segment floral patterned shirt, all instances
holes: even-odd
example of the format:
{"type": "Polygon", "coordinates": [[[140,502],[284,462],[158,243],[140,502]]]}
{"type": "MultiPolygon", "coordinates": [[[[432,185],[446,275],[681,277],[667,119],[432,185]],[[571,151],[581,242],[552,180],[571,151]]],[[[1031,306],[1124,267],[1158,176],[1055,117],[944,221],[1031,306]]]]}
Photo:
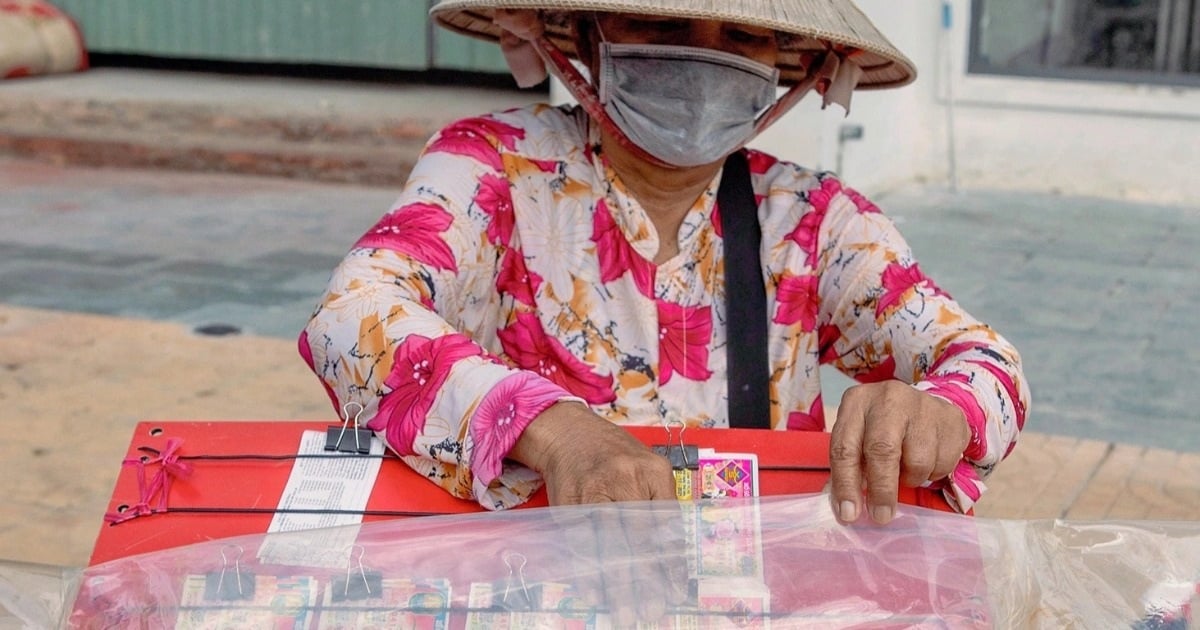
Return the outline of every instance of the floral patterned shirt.
{"type": "MultiPolygon", "coordinates": [[[[581,110],[540,105],[452,123],[429,142],[393,209],[362,237],[333,274],[326,293],[300,338],[300,351],[336,404],[362,403],[368,423],[406,462],[450,492],[496,510],[522,502],[541,484],[537,474],[505,458],[529,421],[559,400],[580,400],[616,424],[659,424],[676,417],[693,426],[728,427],[722,227],[716,196],[719,174],[690,209],[678,233],[679,254],[656,267],[659,240],[651,220],[608,165],[581,110]]],[[[761,257],[768,302],[771,423],[776,430],[826,430],[817,366],[828,363],[862,382],[900,379],[961,408],[973,434],[962,461],[943,487],[951,503],[966,511],[986,489],[982,480],[1013,447],[1026,413],[1028,394],[1015,348],[972,317],[922,273],[901,235],[876,206],[826,173],[816,173],[750,150],[749,161],[762,232],[761,257]]]]}

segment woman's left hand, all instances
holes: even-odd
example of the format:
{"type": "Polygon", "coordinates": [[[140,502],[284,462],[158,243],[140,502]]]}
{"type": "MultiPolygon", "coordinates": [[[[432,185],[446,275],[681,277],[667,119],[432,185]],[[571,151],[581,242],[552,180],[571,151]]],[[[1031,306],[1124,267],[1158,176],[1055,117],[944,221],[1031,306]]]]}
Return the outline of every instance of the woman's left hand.
{"type": "Polygon", "coordinates": [[[899,380],[853,386],[844,394],[832,432],[830,452],[832,499],[835,514],[842,523],[855,522],[863,510],[863,488],[866,487],[866,503],[872,519],[881,525],[890,522],[894,516],[900,483],[910,487],[917,487],[928,481],[941,479],[951,474],[962,457],[972,434],[963,414],[957,407],[942,399],[918,390],[899,380]]]}

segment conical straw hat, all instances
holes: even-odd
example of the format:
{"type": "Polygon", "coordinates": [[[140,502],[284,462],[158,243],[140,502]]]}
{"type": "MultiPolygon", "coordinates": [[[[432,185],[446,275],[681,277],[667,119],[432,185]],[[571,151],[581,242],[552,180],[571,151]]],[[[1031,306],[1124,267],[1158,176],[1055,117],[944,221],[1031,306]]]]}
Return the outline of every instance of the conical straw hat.
{"type": "Polygon", "coordinates": [[[861,51],[852,58],[864,71],[858,89],[878,89],[899,87],[914,81],[916,73],[913,63],[882,34],[851,0],[441,0],[431,11],[432,18],[442,26],[475,38],[497,41],[501,30],[491,21],[495,9],[538,9],[543,11],[547,37],[568,55],[577,57],[571,32],[570,13],[575,12],[606,12],[717,20],[773,29],[780,34],[780,52],[777,63],[781,84],[788,85],[804,80],[813,53],[826,50],[828,45],[841,45],[861,51]]]}

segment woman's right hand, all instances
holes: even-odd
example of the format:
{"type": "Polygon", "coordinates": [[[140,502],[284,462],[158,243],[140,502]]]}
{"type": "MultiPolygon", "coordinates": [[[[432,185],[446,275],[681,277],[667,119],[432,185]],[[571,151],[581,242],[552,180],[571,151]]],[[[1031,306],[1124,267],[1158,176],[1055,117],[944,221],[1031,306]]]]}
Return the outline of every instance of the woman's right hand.
{"type": "MultiPolygon", "coordinates": [[[[528,426],[509,457],[538,471],[546,483],[551,505],[589,504],[627,501],[676,500],[673,474],[668,461],[650,450],[624,430],[577,403],[559,403],[542,413],[528,426]]],[[[679,513],[661,509],[644,511],[635,509],[621,512],[602,510],[594,517],[592,531],[569,540],[576,562],[577,582],[592,603],[609,609],[616,627],[632,627],[636,621],[657,622],[672,608],[682,605],[687,599],[687,563],[682,551],[687,548],[679,513]]]]}
{"type": "Polygon", "coordinates": [[[582,404],[565,402],[556,404],[541,414],[527,427],[508,457],[538,471],[546,482],[550,505],[563,505],[631,501],[675,499],[674,480],[669,462],[649,449],[626,431],[597,415],[582,404]]]}

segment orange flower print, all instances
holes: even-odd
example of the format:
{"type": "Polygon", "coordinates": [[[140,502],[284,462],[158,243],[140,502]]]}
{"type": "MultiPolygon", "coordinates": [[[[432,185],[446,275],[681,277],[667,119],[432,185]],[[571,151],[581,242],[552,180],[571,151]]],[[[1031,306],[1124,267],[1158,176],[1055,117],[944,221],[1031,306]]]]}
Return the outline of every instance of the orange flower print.
{"type": "Polygon", "coordinates": [[[659,327],[659,360],[660,384],[667,384],[676,372],[693,381],[707,380],[713,373],[708,367],[709,345],[712,335],[712,312],[709,306],[684,307],[679,304],[658,300],[659,327]]]}
{"type": "Polygon", "coordinates": [[[425,203],[413,203],[396,209],[386,215],[357,242],[355,248],[389,249],[409,256],[418,262],[442,270],[457,272],[457,265],[450,248],[442,235],[452,224],[452,216],[439,206],[425,203]]]}
{"type": "Polygon", "coordinates": [[[483,350],[464,334],[451,334],[433,339],[414,334],[406,337],[396,349],[392,371],[383,383],[392,390],[381,399],[378,415],[367,425],[374,431],[386,431],[387,443],[404,455],[412,454],[411,445],[424,426],[425,419],[453,365],[464,358],[483,355],[483,350]]]}
{"type": "Polygon", "coordinates": [[[576,357],[556,339],[547,335],[536,315],[526,312],[517,313],[514,323],[497,333],[505,353],[519,368],[533,371],[593,405],[606,404],[616,400],[612,376],[600,376],[576,357]]]}

